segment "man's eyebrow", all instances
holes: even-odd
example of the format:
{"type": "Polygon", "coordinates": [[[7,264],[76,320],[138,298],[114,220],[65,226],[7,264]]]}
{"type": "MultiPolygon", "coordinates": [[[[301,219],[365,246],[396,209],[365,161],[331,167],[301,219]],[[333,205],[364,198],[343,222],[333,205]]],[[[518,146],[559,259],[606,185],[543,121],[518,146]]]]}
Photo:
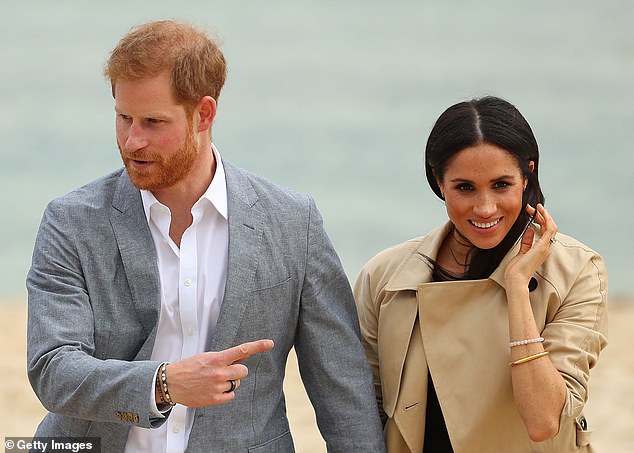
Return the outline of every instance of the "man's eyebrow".
{"type": "MultiPolygon", "coordinates": [[[[148,112],[144,114],[143,113],[142,118],[149,118],[166,119],[170,117],[168,114],[159,112],[148,112]]],[[[115,106],[115,111],[117,114],[128,113],[120,109],[115,106]]]]}

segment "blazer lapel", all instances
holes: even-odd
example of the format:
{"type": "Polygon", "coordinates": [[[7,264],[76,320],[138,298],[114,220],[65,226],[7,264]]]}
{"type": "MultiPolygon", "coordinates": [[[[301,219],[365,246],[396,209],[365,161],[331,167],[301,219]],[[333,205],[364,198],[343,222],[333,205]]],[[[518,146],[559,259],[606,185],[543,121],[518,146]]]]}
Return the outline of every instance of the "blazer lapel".
{"type": "MultiPolygon", "coordinates": [[[[148,359],[151,355],[160,309],[160,286],[156,252],[144,211],[139,190],[133,187],[126,172],[122,171],[113,199],[110,220],[119,249],[128,284],[139,320],[148,338],[136,358],[148,359]]],[[[113,288],[114,295],[117,289],[113,288]]]]}
{"type": "Polygon", "coordinates": [[[220,350],[235,346],[235,338],[240,326],[244,312],[249,300],[249,295],[254,286],[256,271],[258,266],[259,256],[258,252],[263,234],[264,215],[256,206],[258,197],[250,182],[242,170],[223,160],[227,184],[229,235],[227,272],[227,279],[224,297],[217,324],[216,333],[212,341],[211,350],[220,350]]]}

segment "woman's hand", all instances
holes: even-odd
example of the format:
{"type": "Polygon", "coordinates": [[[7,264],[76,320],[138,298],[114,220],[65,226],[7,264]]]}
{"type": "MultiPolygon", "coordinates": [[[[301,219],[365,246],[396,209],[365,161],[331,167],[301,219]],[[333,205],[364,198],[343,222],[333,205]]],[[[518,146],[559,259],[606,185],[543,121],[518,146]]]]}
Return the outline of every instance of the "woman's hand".
{"type": "MultiPolygon", "coordinates": [[[[527,228],[521,239],[520,251],[510,262],[505,272],[509,322],[509,340],[515,341],[543,336],[536,325],[529,295],[528,285],[531,278],[549,255],[557,230],[557,226],[545,208],[540,203],[534,208],[528,205],[526,211],[540,227],[540,238],[534,242],[535,229],[527,228]]],[[[560,416],[565,403],[566,386],[562,376],[547,356],[511,368],[511,374],[514,400],[531,439],[536,442],[541,442],[555,436],[559,431],[560,416]]],[[[538,342],[511,348],[510,362],[545,352],[543,343],[538,342]]]]}
{"type": "Polygon", "coordinates": [[[556,241],[557,226],[548,212],[540,203],[535,208],[527,204],[526,211],[531,217],[534,215],[534,222],[540,225],[540,236],[538,240],[534,242],[535,230],[528,227],[521,238],[521,243],[519,252],[509,263],[505,272],[505,279],[508,285],[517,285],[525,288],[536,271],[548,256],[552,245],[556,241]]]}

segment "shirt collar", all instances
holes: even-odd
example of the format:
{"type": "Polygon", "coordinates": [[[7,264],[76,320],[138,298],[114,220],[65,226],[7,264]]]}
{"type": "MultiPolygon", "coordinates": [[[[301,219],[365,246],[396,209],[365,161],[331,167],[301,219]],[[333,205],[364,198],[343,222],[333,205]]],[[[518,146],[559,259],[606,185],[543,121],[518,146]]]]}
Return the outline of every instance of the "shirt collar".
{"type": "Polygon", "coordinates": [[[211,147],[216,163],[216,168],[214,176],[207,190],[201,198],[207,198],[212,204],[226,221],[228,218],[228,214],[227,191],[225,171],[221,156],[213,143],[212,142],[211,147]]]}
{"type": "MultiPolygon", "coordinates": [[[[216,166],[214,175],[210,184],[196,204],[200,203],[202,200],[206,200],[213,205],[220,215],[226,220],[228,219],[228,210],[227,195],[226,178],[222,159],[215,145],[212,142],[211,149],[214,155],[216,166]]],[[[147,190],[140,190],[146,218],[150,222],[150,212],[153,205],[160,203],[151,191],[147,190]]]]}

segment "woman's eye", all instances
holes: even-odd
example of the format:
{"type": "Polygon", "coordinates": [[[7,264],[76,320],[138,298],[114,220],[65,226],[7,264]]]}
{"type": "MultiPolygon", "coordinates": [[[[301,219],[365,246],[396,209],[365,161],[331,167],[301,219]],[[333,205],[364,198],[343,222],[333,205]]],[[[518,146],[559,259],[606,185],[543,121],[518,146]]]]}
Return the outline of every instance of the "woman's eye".
{"type": "Polygon", "coordinates": [[[472,188],[471,184],[466,183],[462,183],[456,186],[457,190],[462,191],[467,191],[472,190],[472,188]]]}
{"type": "Polygon", "coordinates": [[[504,189],[512,185],[505,181],[499,181],[494,184],[494,188],[497,189],[504,189]]]}

